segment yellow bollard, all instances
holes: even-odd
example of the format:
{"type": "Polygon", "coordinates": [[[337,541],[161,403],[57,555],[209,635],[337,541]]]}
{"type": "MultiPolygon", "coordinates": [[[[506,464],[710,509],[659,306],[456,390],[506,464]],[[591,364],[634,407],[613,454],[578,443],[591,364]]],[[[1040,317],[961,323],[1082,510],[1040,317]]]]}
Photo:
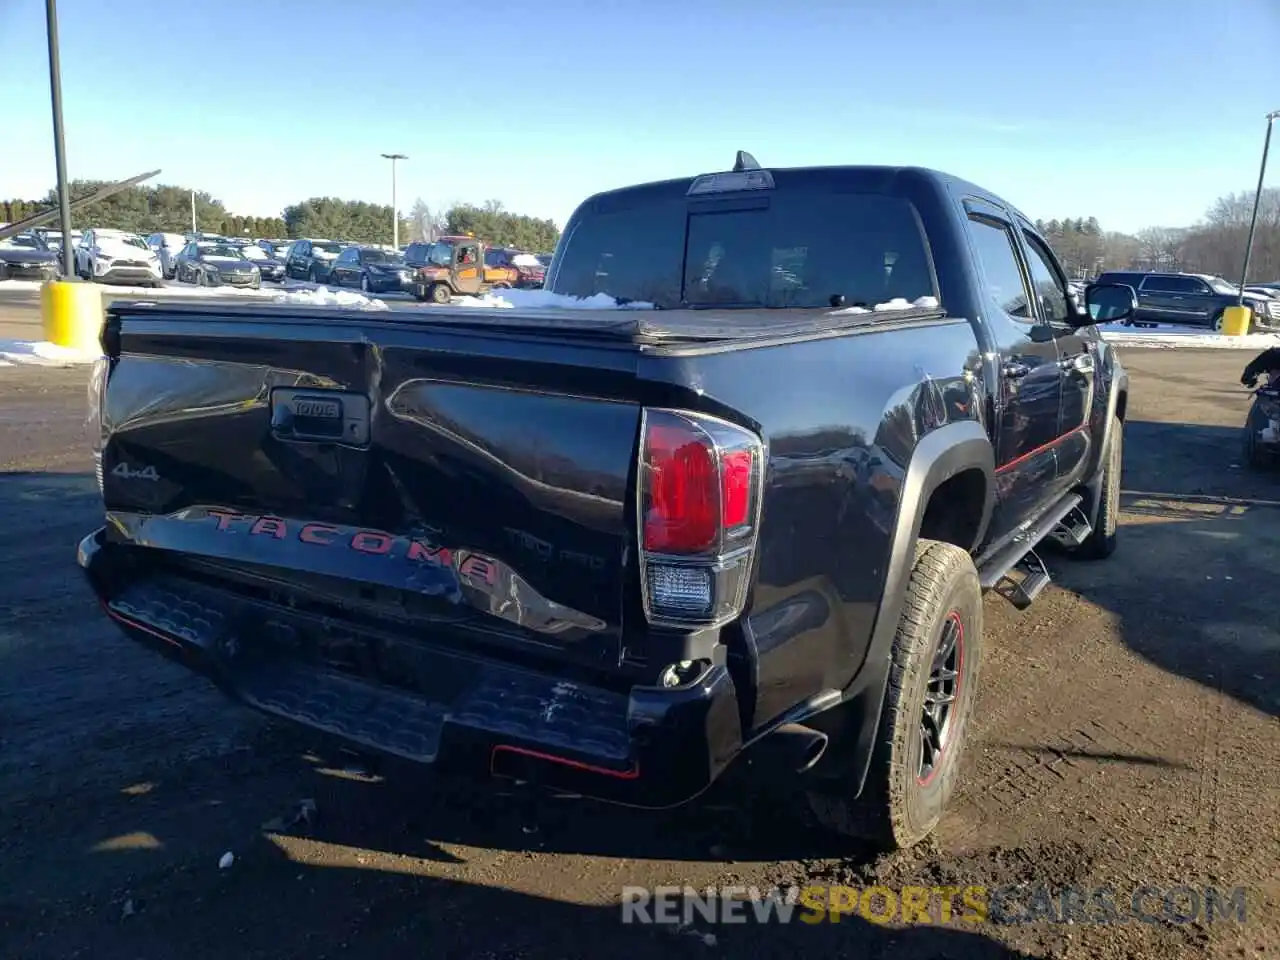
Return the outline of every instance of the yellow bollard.
{"type": "Polygon", "coordinates": [[[1248,334],[1251,323],[1251,309],[1246,306],[1232,306],[1226,308],[1223,313],[1221,334],[1228,336],[1242,336],[1248,334]]]}
{"type": "Polygon", "coordinates": [[[43,334],[45,340],[58,346],[84,353],[100,351],[100,337],[104,316],[100,288],[93,284],[76,280],[51,280],[41,286],[41,314],[43,334]]]}

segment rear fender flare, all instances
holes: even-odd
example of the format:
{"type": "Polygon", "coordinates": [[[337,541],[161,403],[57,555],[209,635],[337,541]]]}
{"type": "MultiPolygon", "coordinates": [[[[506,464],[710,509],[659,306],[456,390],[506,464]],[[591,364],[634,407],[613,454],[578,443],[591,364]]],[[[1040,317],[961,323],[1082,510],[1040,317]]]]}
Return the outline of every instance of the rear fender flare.
{"type": "Polygon", "coordinates": [[[952,422],[925,435],[915,448],[902,483],[898,513],[890,543],[891,550],[879,609],[872,631],[867,655],[835,710],[843,714],[838,723],[844,744],[834,765],[826,773],[846,777],[859,795],[862,791],[871,762],[890,671],[892,645],[901,613],[923,517],[931,495],[948,479],[971,468],[981,470],[987,479],[984,507],[973,549],[984,540],[995,502],[995,451],[983,425],[974,420],[952,422]]]}

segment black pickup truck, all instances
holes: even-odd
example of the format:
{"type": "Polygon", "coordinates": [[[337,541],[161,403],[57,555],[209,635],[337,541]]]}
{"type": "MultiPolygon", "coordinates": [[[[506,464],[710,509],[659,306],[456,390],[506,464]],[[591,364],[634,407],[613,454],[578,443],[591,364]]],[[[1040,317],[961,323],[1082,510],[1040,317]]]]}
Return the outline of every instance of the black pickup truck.
{"type": "Polygon", "coordinates": [[[460,773],[513,778],[634,806],[667,807],[695,798],[744,752],[798,780],[824,825],[891,846],[916,843],[934,827],[952,790],[983,657],[983,591],[1029,604],[1050,578],[1035,548],[1051,539],[1079,557],[1104,558],[1115,548],[1127,376],[1092,324],[1125,319],[1135,306],[1131,287],[1092,285],[1079,312],[1058,261],[1029,219],[988,191],[931,170],[864,166],[766,169],[742,153],[731,171],[620,189],[586,199],[567,225],[546,280],[550,293],[599,298],[613,308],[413,309],[378,313],[292,305],[116,304],[109,310],[94,387],[105,525],[80,543],[77,557],[105,611],[129,635],[209,677],[236,699],[357,745],[460,773]]]}

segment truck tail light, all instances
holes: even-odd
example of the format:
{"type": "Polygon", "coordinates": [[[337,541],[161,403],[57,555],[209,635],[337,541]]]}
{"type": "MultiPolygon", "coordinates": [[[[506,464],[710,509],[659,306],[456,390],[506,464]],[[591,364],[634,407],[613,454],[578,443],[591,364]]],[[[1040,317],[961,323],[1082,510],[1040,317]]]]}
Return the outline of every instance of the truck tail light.
{"type": "Polygon", "coordinates": [[[764,457],[763,443],[751,432],[719,419],[683,411],[648,409],[643,412],[638,480],[638,523],[643,601],[647,620],[656,625],[703,627],[720,625],[742,614],[758,532],[764,457]]]}
{"type": "Polygon", "coordinates": [[[104,426],[105,402],[107,385],[110,373],[110,359],[104,355],[93,362],[88,387],[88,407],[85,426],[95,464],[95,473],[100,493],[103,491],[103,477],[102,456],[106,438],[104,426]]]}

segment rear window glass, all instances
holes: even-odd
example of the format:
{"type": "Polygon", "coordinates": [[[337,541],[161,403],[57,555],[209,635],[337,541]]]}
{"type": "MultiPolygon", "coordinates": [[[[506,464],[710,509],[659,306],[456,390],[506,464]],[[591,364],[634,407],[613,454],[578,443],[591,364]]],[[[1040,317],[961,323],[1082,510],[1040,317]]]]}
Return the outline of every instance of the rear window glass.
{"type": "Polygon", "coordinates": [[[652,302],[661,307],[823,308],[841,304],[871,306],[899,297],[910,300],[937,295],[924,241],[913,207],[906,200],[877,194],[841,194],[779,191],[768,197],[713,203],[666,200],[584,215],[565,244],[553,290],[580,297],[603,293],[625,300],[652,302]]]}

